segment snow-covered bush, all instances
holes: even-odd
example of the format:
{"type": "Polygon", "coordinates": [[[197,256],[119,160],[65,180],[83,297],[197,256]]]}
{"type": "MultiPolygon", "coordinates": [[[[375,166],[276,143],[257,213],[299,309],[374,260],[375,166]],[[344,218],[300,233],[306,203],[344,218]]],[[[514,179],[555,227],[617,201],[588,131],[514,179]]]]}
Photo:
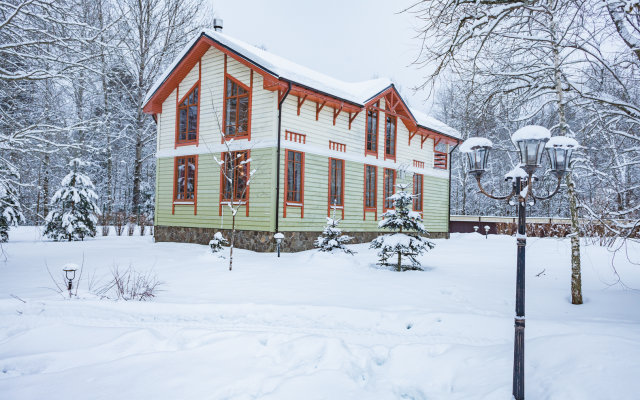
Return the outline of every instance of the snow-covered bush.
{"type": "Polygon", "coordinates": [[[422,235],[428,235],[428,231],[424,227],[420,213],[410,210],[415,196],[405,191],[409,184],[397,184],[398,192],[389,197],[393,202],[395,208],[384,213],[377,227],[398,232],[384,235],[378,237],[371,242],[370,248],[379,249],[379,265],[389,266],[394,265],[397,271],[412,269],[421,269],[420,262],[415,258],[436,245],[422,235]],[[410,264],[403,264],[403,259],[408,260],[410,264]]]}
{"type": "Polygon", "coordinates": [[[97,296],[113,300],[121,300],[148,301],[153,299],[156,295],[159,287],[163,284],[154,273],[150,272],[141,273],[137,271],[131,266],[123,270],[117,266],[112,269],[112,277],[106,284],[94,292],[97,296]]]}
{"type": "Polygon", "coordinates": [[[224,238],[221,232],[216,232],[212,240],[210,240],[209,245],[211,249],[212,253],[217,253],[223,250],[223,246],[224,246],[228,245],[228,241],[224,238]]]}
{"type": "Polygon", "coordinates": [[[0,243],[7,242],[9,237],[8,234],[9,228],[25,221],[22,213],[21,206],[15,192],[11,188],[9,182],[5,181],[0,181],[0,243]]]}
{"type": "Polygon", "coordinates": [[[86,237],[94,237],[96,233],[97,216],[101,213],[95,202],[97,198],[91,178],[77,171],[87,163],[74,158],[69,164],[71,171],[62,180],[60,189],[58,189],[51,200],[51,210],[46,217],[45,235],[55,240],[82,240],[86,237]]]}
{"type": "Polygon", "coordinates": [[[346,247],[346,244],[354,238],[342,234],[342,230],[338,227],[340,220],[336,219],[334,214],[334,218],[327,217],[327,223],[321,235],[317,239],[314,244],[320,251],[327,252],[332,252],[335,250],[339,250],[352,255],[355,253],[346,247]]]}

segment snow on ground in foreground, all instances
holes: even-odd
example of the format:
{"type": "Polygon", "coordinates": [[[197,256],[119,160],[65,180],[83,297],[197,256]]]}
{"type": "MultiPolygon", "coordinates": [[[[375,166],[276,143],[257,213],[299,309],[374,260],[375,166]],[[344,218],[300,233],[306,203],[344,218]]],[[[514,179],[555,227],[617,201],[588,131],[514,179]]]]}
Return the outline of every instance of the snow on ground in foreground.
{"type": "MultiPolygon", "coordinates": [[[[457,234],[450,240],[435,240],[436,248],[421,258],[426,272],[395,272],[376,268],[374,252],[365,245],[350,246],[358,255],[320,253],[312,251],[277,256],[237,250],[233,272],[228,272],[226,262],[209,253],[206,246],[153,242],[151,237],[101,237],[83,242],[57,243],[41,240],[35,228],[20,228],[11,232],[11,242],[2,246],[7,259],[0,268],[0,399],[436,399],[510,399],[511,387],[516,239],[505,236],[457,234]],[[85,270],[81,289],[86,289],[86,276],[106,277],[114,265],[154,271],[165,284],[154,302],[119,302],[91,299],[67,300],[54,293],[45,265],[56,275],[65,263],[83,263],[85,270]]],[[[572,306],[569,301],[569,240],[529,238],[527,249],[526,393],[528,399],[633,399],[640,390],[640,293],[616,283],[608,250],[597,246],[583,247],[584,306],[572,306]]],[[[628,287],[640,289],[640,269],[618,255],[615,267],[628,287]]],[[[640,248],[631,248],[636,257],[640,248]]]]}

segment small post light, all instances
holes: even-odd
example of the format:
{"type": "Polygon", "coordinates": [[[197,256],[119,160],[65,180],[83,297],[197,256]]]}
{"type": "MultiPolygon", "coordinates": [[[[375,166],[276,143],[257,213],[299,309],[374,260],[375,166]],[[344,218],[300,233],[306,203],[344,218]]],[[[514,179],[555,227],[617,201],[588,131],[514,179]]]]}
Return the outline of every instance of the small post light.
{"type": "Polygon", "coordinates": [[[68,282],[67,287],[69,293],[70,299],[72,295],[72,289],[73,285],[72,283],[75,278],[77,269],[77,266],[74,264],[68,264],[63,267],[63,271],[65,272],[65,276],[68,282]]]}
{"type": "Polygon", "coordinates": [[[552,172],[556,174],[559,180],[569,169],[571,157],[574,149],[580,147],[578,143],[575,139],[564,136],[554,136],[547,142],[545,146],[549,160],[552,172]]]}
{"type": "Polygon", "coordinates": [[[488,234],[490,230],[490,226],[489,225],[485,225],[484,227],[485,233],[485,238],[488,239],[488,234]]]}
{"type": "Polygon", "coordinates": [[[284,238],[284,236],[282,233],[278,232],[279,233],[274,234],[274,238],[276,241],[277,252],[277,256],[280,257],[280,254],[281,244],[284,238]]]}
{"type": "Polygon", "coordinates": [[[520,153],[520,159],[522,167],[529,173],[531,173],[540,166],[545,145],[551,137],[550,131],[545,127],[534,125],[531,125],[518,129],[511,137],[513,143],[520,153]]]}
{"type": "Polygon", "coordinates": [[[489,151],[492,147],[492,143],[488,138],[472,137],[466,140],[460,147],[460,151],[467,154],[469,165],[469,172],[478,177],[482,175],[486,170],[488,159],[489,151]]]}
{"type": "Polygon", "coordinates": [[[477,226],[475,226],[473,227],[475,232],[477,233],[479,229],[479,227],[477,226]]]}

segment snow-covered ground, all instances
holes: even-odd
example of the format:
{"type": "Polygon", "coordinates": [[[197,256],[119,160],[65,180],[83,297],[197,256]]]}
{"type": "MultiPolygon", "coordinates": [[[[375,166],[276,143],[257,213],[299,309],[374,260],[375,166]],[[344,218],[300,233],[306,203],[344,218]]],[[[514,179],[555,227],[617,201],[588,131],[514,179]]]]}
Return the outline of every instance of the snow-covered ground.
{"type": "MultiPolygon", "coordinates": [[[[0,263],[0,399],[510,399],[511,387],[516,239],[506,236],[454,235],[451,240],[435,240],[437,247],[421,258],[427,271],[400,273],[376,268],[374,252],[365,245],[351,245],[358,255],[328,254],[311,251],[277,256],[237,250],[233,271],[228,271],[226,261],[211,255],[206,246],[153,242],[151,237],[101,237],[83,242],[59,243],[41,240],[35,227],[12,230],[10,242],[2,246],[7,260],[0,263]],[[119,302],[90,298],[68,300],[51,290],[53,284],[45,266],[57,277],[65,263],[84,263],[81,293],[85,293],[89,277],[106,278],[114,265],[154,271],[165,284],[153,302],[119,302]]],[[[640,269],[618,254],[614,264],[626,287],[617,282],[607,248],[583,246],[583,282],[586,304],[572,307],[569,300],[569,240],[529,238],[527,249],[526,391],[528,399],[634,399],[640,392],[640,293],[640,269]]],[[[637,257],[640,248],[629,249],[637,257]]]]}

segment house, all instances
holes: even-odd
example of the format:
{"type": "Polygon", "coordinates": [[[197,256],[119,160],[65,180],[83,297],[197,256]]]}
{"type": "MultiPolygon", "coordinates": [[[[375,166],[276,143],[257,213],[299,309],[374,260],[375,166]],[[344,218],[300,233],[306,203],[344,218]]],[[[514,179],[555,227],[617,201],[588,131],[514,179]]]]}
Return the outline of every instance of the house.
{"type": "Polygon", "coordinates": [[[229,202],[240,206],[236,219],[237,247],[270,252],[274,247],[273,233],[284,232],[286,251],[310,249],[333,209],[343,221],[340,226],[360,243],[377,236],[379,216],[394,205],[386,198],[394,192],[397,181],[412,181],[415,195],[414,210],[421,212],[432,237],[448,237],[450,153],[461,137],[457,131],[419,111],[409,108],[391,82],[384,78],[355,83],[342,82],[225,35],[218,28],[203,31],[190,42],[149,92],[143,106],[144,112],[152,115],[157,123],[157,152],[155,240],[207,243],[216,231],[229,229],[231,225],[229,202]],[[221,175],[221,166],[231,161],[223,154],[227,149],[224,139],[234,152],[232,159],[247,161],[233,178],[237,188],[245,186],[249,171],[256,170],[247,191],[229,190],[221,175]]]}

